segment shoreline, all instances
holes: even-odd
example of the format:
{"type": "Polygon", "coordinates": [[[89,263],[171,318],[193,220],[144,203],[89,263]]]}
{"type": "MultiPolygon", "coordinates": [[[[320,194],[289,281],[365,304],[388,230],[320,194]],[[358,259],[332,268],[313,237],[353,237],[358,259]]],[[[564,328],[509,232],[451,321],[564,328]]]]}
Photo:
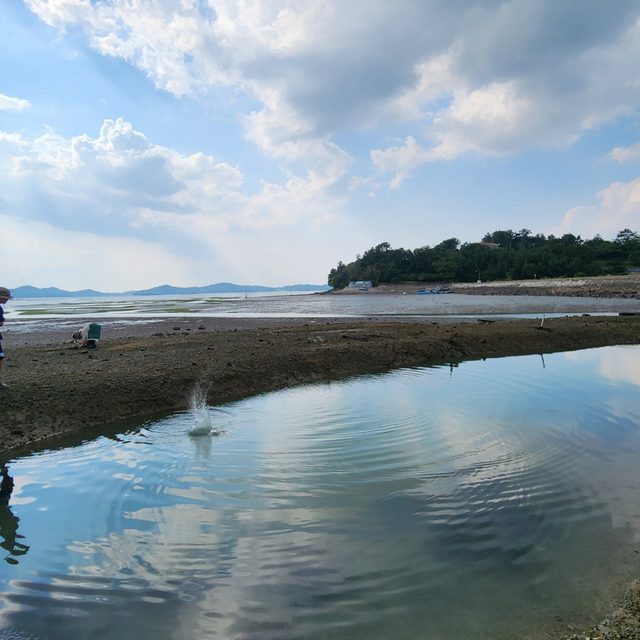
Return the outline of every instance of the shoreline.
{"type": "Polygon", "coordinates": [[[402,367],[451,364],[473,359],[565,351],[619,344],[640,344],[640,316],[571,316],[547,319],[542,329],[538,319],[493,320],[413,318],[326,318],[310,319],[177,317],[110,327],[96,350],[78,349],[71,343],[68,324],[51,321],[47,329],[11,335],[9,325],[5,334],[6,359],[2,374],[10,388],[0,392],[0,408],[3,413],[0,454],[54,436],[131,418],[188,408],[191,391],[197,383],[208,388],[208,401],[214,405],[285,387],[325,380],[334,380],[362,374],[379,373],[402,367]]]}
{"type": "Polygon", "coordinates": [[[592,298],[640,299],[640,273],[635,272],[624,275],[544,278],[521,280],[462,282],[416,282],[382,283],[366,291],[346,288],[329,292],[333,295],[373,295],[387,293],[399,294],[404,293],[413,294],[420,289],[444,287],[451,293],[460,294],[498,296],[554,296],[592,298]]]}
{"type": "MultiPolygon", "coordinates": [[[[31,332],[10,333],[10,322],[5,328],[5,366],[2,375],[11,388],[0,392],[0,408],[2,412],[0,462],[30,452],[35,444],[42,446],[66,434],[96,434],[117,422],[186,409],[196,384],[208,389],[207,400],[212,406],[291,386],[385,372],[404,367],[457,364],[466,360],[568,351],[624,344],[640,344],[640,315],[625,316],[572,316],[546,319],[543,327],[538,319],[495,320],[412,318],[223,318],[175,317],[109,327],[97,349],[79,349],[71,344],[68,321],[51,321],[45,330],[39,321],[31,332]]],[[[622,606],[591,630],[565,637],[578,640],[594,637],[604,640],[640,638],[640,581],[636,581],[630,588],[622,606]]]]}

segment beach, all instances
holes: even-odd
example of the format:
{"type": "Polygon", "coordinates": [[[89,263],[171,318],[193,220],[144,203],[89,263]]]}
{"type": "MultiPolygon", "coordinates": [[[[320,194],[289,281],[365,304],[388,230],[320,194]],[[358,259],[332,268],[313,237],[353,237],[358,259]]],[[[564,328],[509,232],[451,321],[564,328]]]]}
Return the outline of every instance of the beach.
{"type": "Polygon", "coordinates": [[[71,339],[68,324],[60,321],[34,322],[34,331],[11,334],[9,325],[5,333],[5,358],[4,377],[10,389],[1,390],[3,452],[22,450],[37,441],[134,417],[144,417],[187,408],[195,385],[205,388],[209,402],[214,405],[289,386],[415,366],[453,364],[466,360],[528,354],[539,354],[619,344],[640,344],[640,316],[625,316],[577,316],[545,319],[544,327],[539,319],[490,320],[433,318],[383,318],[318,319],[298,318],[169,318],[117,324],[108,329],[96,349],[76,348],[71,339]]]}
{"type": "MultiPolygon", "coordinates": [[[[6,359],[3,375],[10,388],[0,392],[2,459],[23,455],[36,447],[56,446],[56,438],[69,433],[105,431],[128,419],[143,420],[170,412],[188,409],[195,388],[204,389],[209,403],[215,406],[269,391],[309,383],[342,379],[357,375],[383,373],[397,368],[456,364],[466,360],[557,352],[623,344],[640,344],[640,314],[596,316],[587,314],[562,317],[506,319],[427,317],[281,318],[177,317],[126,321],[108,324],[96,349],[78,348],[71,339],[68,319],[35,320],[13,333],[9,322],[4,328],[6,359]]],[[[621,609],[615,612],[596,629],[571,638],[639,638],[639,585],[634,583],[621,609]]]]}

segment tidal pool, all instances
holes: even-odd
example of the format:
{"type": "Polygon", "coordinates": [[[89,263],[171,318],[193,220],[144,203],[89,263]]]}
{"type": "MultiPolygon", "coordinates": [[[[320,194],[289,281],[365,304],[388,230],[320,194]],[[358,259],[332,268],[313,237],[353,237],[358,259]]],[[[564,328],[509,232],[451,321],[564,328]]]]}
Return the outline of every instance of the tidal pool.
{"type": "Polygon", "coordinates": [[[311,385],[255,397],[210,413],[218,436],[189,437],[194,415],[186,411],[91,440],[53,447],[5,462],[15,485],[8,504],[0,502],[0,639],[176,639],[410,639],[463,640],[562,637],[571,627],[588,625],[606,613],[640,571],[640,347],[615,347],[580,352],[468,362],[455,367],[408,369],[336,383],[311,385]]]}

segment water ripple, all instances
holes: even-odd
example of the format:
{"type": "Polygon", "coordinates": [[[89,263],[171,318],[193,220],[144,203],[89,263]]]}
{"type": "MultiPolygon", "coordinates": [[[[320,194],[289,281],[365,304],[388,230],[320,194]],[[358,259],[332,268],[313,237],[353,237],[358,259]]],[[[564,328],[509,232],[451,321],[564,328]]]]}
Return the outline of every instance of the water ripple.
{"type": "Polygon", "coordinates": [[[244,400],[211,415],[222,436],[190,438],[191,413],[182,412],[109,438],[104,437],[70,448],[37,453],[9,463],[17,484],[10,513],[30,547],[0,585],[0,638],[116,637],[120,640],[146,635],[182,639],[210,636],[237,638],[352,638],[415,637],[416,629],[435,628],[442,637],[479,638],[477,620],[485,620],[488,637],[500,637],[485,617],[484,593],[496,594],[493,619],[511,620],[512,630],[520,624],[518,603],[528,602],[526,628],[545,628],[545,601],[562,602],[575,596],[575,585],[563,592],[559,587],[590,552],[581,580],[602,579],[601,568],[611,562],[612,548],[625,549],[618,537],[640,533],[636,499],[640,478],[636,462],[640,451],[639,414],[633,389],[585,374],[585,364],[548,356],[545,370],[536,358],[467,363],[459,367],[406,370],[329,385],[314,385],[244,400]],[[450,608],[461,600],[473,611],[474,622],[450,608]]]}

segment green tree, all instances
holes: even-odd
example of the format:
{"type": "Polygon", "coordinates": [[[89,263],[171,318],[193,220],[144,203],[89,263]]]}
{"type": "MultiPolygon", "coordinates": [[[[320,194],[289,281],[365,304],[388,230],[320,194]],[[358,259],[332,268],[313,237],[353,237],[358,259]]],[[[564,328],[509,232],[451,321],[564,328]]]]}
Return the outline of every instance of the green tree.
{"type": "Polygon", "coordinates": [[[331,270],[328,277],[328,284],[335,289],[341,289],[347,286],[350,280],[349,272],[347,266],[339,260],[337,267],[331,270]]]}
{"type": "Polygon", "coordinates": [[[565,234],[561,237],[532,234],[531,230],[524,228],[519,231],[501,230],[485,234],[483,240],[499,246],[487,246],[480,243],[466,243],[461,246],[457,238],[449,238],[432,247],[423,246],[413,250],[393,249],[388,242],[381,243],[367,250],[354,261],[346,265],[341,262],[329,273],[329,284],[338,288],[346,286],[350,280],[370,280],[374,283],[414,280],[427,282],[456,280],[465,281],[539,277],[550,277],[623,273],[627,266],[640,265],[640,235],[629,229],[621,230],[613,241],[603,239],[599,236],[584,241],[579,235],[565,234]]]}
{"type": "Polygon", "coordinates": [[[613,243],[620,244],[625,244],[636,241],[640,240],[640,236],[636,233],[627,228],[619,231],[613,243]]]}

